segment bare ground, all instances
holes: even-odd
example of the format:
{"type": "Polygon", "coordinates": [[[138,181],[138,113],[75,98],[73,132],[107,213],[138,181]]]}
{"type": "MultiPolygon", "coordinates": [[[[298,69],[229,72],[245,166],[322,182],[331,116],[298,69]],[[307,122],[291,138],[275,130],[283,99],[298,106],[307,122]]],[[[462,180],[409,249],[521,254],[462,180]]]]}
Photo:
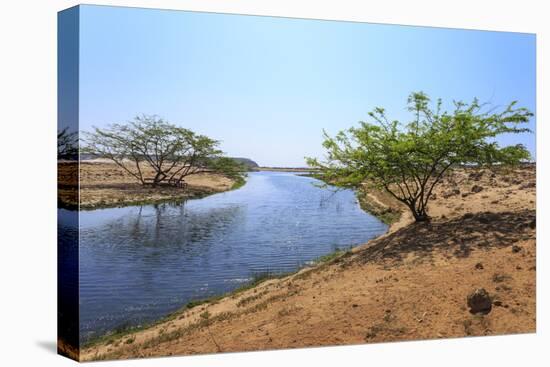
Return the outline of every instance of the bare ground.
{"type": "MultiPolygon", "coordinates": [[[[83,350],[80,356],[81,360],[112,359],[170,355],[241,351],[425,339],[535,332],[536,325],[535,167],[530,166],[496,173],[485,171],[462,170],[447,179],[437,191],[429,209],[434,219],[429,223],[414,224],[406,212],[393,224],[388,233],[332,260],[281,279],[268,280],[253,288],[213,302],[178,312],[165,321],[140,331],[106,340],[83,350]],[[481,287],[488,291],[493,301],[493,308],[487,315],[471,314],[465,299],[470,292],[481,287]]],[[[396,205],[383,197],[378,197],[377,206],[396,205]]]]}
{"type": "MultiPolygon", "coordinates": [[[[80,162],[80,172],[77,163],[64,163],[58,164],[58,173],[60,205],[67,207],[75,207],[78,202],[78,173],[80,173],[80,207],[84,209],[90,209],[102,207],[111,207],[145,203],[152,203],[181,200],[194,197],[199,197],[218,192],[226,191],[232,188],[235,182],[228,178],[218,174],[205,172],[189,176],[184,180],[189,184],[188,190],[169,186],[154,187],[141,185],[137,180],[114,163],[98,162],[80,162]]],[[[145,169],[144,173],[148,178],[153,176],[152,169],[145,169]]]]}

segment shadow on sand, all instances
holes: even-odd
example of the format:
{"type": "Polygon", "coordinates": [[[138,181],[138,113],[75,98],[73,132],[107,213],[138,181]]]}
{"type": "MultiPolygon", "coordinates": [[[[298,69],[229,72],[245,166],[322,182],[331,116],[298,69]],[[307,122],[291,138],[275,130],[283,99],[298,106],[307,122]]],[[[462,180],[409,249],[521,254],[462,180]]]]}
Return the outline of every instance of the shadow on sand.
{"type": "Polygon", "coordinates": [[[466,214],[460,218],[449,220],[439,220],[430,222],[414,223],[374,242],[373,244],[360,252],[355,260],[364,263],[381,260],[400,261],[413,252],[421,260],[431,260],[435,250],[442,252],[445,256],[464,258],[469,256],[473,249],[485,250],[510,246],[519,241],[535,238],[536,215],[534,210],[526,210],[518,212],[508,212],[496,213],[488,212],[472,214],[466,214]]]}

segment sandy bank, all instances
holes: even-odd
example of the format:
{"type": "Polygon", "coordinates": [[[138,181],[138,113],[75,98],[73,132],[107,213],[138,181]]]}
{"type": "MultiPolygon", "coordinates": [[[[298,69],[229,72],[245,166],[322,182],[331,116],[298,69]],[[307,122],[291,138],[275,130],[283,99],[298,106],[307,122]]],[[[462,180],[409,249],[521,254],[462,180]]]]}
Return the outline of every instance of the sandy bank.
{"type": "MultiPolygon", "coordinates": [[[[58,163],[58,174],[60,203],[60,207],[75,207],[78,202],[78,194],[77,187],[79,174],[80,176],[80,208],[85,209],[156,203],[181,200],[189,198],[201,197],[210,194],[229,190],[235,186],[235,181],[221,175],[212,173],[202,173],[189,176],[185,180],[190,187],[186,190],[166,186],[153,188],[149,186],[143,186],[137,182],[135,178],[113,163],[101,161],[93,162],[83,161],[80,165],[80,171],[75,163],[58,163]]],[[[152,176],[152,171],[149,167],[144,173],[148,176],[152,176]]]]}
{"type": "MultiPolygon", "coordinates": [[[[81,359],[85,360],[240,351],[424,339],[534,332],[536,323],[535,293],[536,287],[535,168],[531,166],[497,173],[486,171],[462,170],[447,178],[437,191],[429,209],[433,219],[430,223],[414,224],[406,212],[391,227],[388,233],[327,262],[281,279],[268,280],[251,289],[176,313],[165,321],[143,330],[105,340],[82,351],[81,359]],[[488,315],[470,314],[465,299],[473,289],[484,287],[493,299],[493,308],[488,315]]],[[[395,206],[388,198],[378,197],[376,204],[379,208],[395,206]]]]}

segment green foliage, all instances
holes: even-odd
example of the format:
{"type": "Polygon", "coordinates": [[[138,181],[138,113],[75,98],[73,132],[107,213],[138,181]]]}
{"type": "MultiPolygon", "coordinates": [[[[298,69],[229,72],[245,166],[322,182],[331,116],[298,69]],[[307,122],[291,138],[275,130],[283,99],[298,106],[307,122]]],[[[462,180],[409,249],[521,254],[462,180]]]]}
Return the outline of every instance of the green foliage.
{"type": "Polygon", "coordinates": [[[181,183],[186,176],[209,170],[218,170],[222,173],[233,174],[235,169],[222,156],[222,151],[218,149],[219,142],[206,136],[197,134],[190,130],[172,124],[156,116],[142,115],[124,124],[112,124],[104,129],[94,127],[93,132],[85,133],[85,146],[82,151],[110,159],[134,177],[143,184],[151,182],[154,186],[162,182],[173,184],[181,183]],[[154,177],[145,177],[144,169],[148,165],[154,172],[154,177]],[[220,162],[213,165],[212,162],[220,162]]]}
{"type": "Polygon", "coordinates": [[[244,177],[248,169],[244,164],[232,158],[226,157],[217,157],[209,162],[208,168],[225,176],[231,179],[235,180],[236,184],[244,183],[244,177]]]}
{"type": "Polygon", "coordinates": [[[408,206],[417,221],[428,220],[427,205],[433,190],[446,172],[461,165],[490,166],[496,164],[514,165],[530,159],[530,154],[523,145],[500,147],[494,138],[502,134],[530,132],[520,125],[528,122],[533,114],[525,108],[516,108],[516,102],[512,102],[499,113],[474,99],[471,103],[455,102],[452,112],[442,111],[442,102],[439,98],[432,109],[429,97],[420,91],[410,95],[407,102],[407,107],[414,117],[408,124],[388,120],[384,108],[375,108],[369,115],[373,122],[360,122],[360,126],[343,131],[332,137],[325,132],[323,145],[327,153],[327,159],[322,162],[313,158],[307,158],[309,166],[320,170],[325,180],[344,187],[356,187],[367,180],[378,189],[384,189],[401,202],[408,206]]]}
{"type": "MultiPolygon", "coordinates": [[[[374,201],[367,195],[367,191],[372,190],[364,186],[362,186],[356,193],[360,206],[363,210],[375,216],[384,223],[389,225],[399,220],[401,216],[401,212],[399,209],[392,206],[384,206],[374,201]]],[[[377,189],[378,192],[375,194],[378,198],[378,193],[383,193],[377,189]]]]}
{"type": "Polygon", "coordinates": [[[338,249],[334,251],[325,255],[323,255],[317,258],[314,262],[318,264],[325,263],[329,262],[339,257],[347,252],[347,250],[338,249]]]}

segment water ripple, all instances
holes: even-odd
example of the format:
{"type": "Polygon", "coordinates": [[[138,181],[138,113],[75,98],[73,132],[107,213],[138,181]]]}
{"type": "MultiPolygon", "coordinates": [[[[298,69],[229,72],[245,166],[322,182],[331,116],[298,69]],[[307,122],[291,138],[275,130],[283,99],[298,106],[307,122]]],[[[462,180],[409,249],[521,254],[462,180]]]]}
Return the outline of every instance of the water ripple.
{"type": "Polygon", "coordinates": [[[226,292],[236,288],[250,280],[259,273],[292,271],[327,253],[363,243],[385,231],[385,225],[359,208],[354,193],[348,190],[335,192],[314,186],[314,179],[283,173],[258,172],[250,174],[246,185],[240,189],[176,205],[167,204],[97,210],[82,212],[80,218],[80,324],[82,341],[120,327],[136,325],[160,318],[192,300],[226,292]]]}

